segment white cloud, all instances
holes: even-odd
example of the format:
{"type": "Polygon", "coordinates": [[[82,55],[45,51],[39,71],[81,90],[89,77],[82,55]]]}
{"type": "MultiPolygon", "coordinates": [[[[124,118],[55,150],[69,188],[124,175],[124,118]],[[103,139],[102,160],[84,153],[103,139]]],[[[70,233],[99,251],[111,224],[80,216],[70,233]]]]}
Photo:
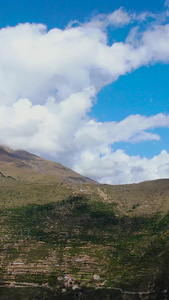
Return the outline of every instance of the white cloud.
{"type": "Polygon", "coordinates": [[[111,24],[116,26],[119,27],[126,25],[130,23],[132,19],[135,19],[135,14],[130,14],[126,11],[125,10],[125,9],[121,7],[121,8],[108,15],[107,18],[110,23],[111,24]]]}
{"type": "Polygon", "coordinates": [[[78,131],[76,135],[76,139],[83,147],[87,147],[88,143],[96,146],[98,144],[104,143],[109,145],[118,142],[122,141],[129,142],[138,142],[148,140],[158,140],[161,138],[157,135],[146,131],[147,130],[151,130],[158,127],[169,127],[169,115],[159,114],[154,116],[148,117],[137,115],[132,115],[128,117],[120,122],[105,122],[103,123],[92,120],[87,123],[78,131]]]}
{"type": "MultiPolygon", "coordinates": [[[[125,42],[108,44],[106,31],[101,25],[101,17],[85,24],[81,24],[74,28],[68,26],[65,30],[55,29],[48,31],[44,25],[38,24],[20,24],[15,27],[8,27],[0,30],[0,143],[16,148],[26,149],[44,156],[53,157],[57,160],[92,178],[113,183],[122,183],[156,178],[167,175],[168,169],[168,153],[164,151],[158,156],[150,160],[138,156],[130,157],[121,150],[113,152],[112,145],[120,141],[133,143],[143,141],[160,140],[160,136],[153,132],[154,127],[169,127],[169,116],[162,114],[149,117],[137,115],[130,116],[119,122],[107,122],[103,123],[89,118],[88,113],[96,100],[97,93],[106,85],[118,79],[118,77],[144,65],[154,62],[169,62],[169,25],[156,25],[152,26],[144,32],[138,34],[138,28],[133,31],[125,42]]],[[[110,22],[119,26],[129,23],[134,17],[122,8],[106,17],[110,22]]]]}
{"type": "Polygon", "coordinates": [[[80,173],[92,178],[102,183],[115,184],[121,184],[137,182],[155,179],[163,178],[167,178],[169,174],[169,154],[164,150],[157,156],[151,159],[143,158],[139,156],[131,156],[127,155],[124,151],[120,149],[112,153],[111,151],[105,155],[101,157],[94,152],[84,151],[82,155],[80,163],[75,166],[75,170],[80,173]]]}
{"type": "Polygon", "coordinates": [[[131,157],[122,150],[113,151],[111,145],[117,142],[136,142],[156,140],[161,140],[158,135],[151,132],[147,132],[146,130],[152,130],[157,127],[169,127],[169,115],[159,114],[155,116],[149,117],[137,115],[128,117],[121,122],[103,123],[99,123],[91,121],[77,133],[77,138],[76,142],[78,145],[78,151],[73,168],[78,172],[101,182],[106,182],[111,184],[139,182],[140,181],[153,179],[163,177],[167,177],[169,174],[169,155],[165,150],[158,156],[151,159],[143,158],[136,156],[131,157]]]}

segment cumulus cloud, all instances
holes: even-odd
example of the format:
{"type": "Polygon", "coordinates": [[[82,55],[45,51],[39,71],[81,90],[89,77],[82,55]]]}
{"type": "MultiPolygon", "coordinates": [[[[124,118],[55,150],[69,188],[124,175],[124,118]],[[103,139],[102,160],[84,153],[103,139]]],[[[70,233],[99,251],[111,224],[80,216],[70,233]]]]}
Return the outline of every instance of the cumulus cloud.
{"type": "Polygon", "coordinates": [[[92,177],[96,180],[102,183],[115,184],[123,184],[127,183],[138,182],[155,179],[163,178],[167,178],[169,173],[169,153],[164,150],[157,156],[153,157],[152,159],[142,158],[139,156],[131,156],[127,155],[124,151],[120,149],[112,153],[111,150],[104,156],[100,157],[94,152],[84,151],[82,155],[81,163],[76,166],[76,171],[83,173],[87,176],[92,177]]]}
{"type": "MultiPolygon", "coordinates": [[[[50,158],[54,158],[79,172],[102,182],[121,183],[164,177],[168,171],[168,154],[165,150],[158,156],[150,160],[138,156],[130,157],[121,150],[113,152],[112,145],[120,141],[133,143],[143,141],[161,140],[159,136],[153,132],[154,128],[161,127],[169,127],[169,116],[162,114],[149,117],[138,115],[129,116],[120,122],[100,122],[89,118],[88,113],[96,102],[97,93],[105,86],[118,79],[119,76],[129,73],[143,65],[147,65],[153,62],[169,62],[169,25],[152,25],[144,31],[140,32],[138,27],[131,31],[125,42],[116,42],[109,46],[105,25],[101,24],[105,18],[99,16],[84,24],[79,24],[75,27],[70,25],[63,30],[55,28],[49,31],[43,24],[20,24],[15,27],[1,28],[0,34],[0,143],[16,148],[21,148],[50,158]]],[[[117,26],[122,26],[137,18],[121,8],[106,17],[107,22],[117,26]]]]}

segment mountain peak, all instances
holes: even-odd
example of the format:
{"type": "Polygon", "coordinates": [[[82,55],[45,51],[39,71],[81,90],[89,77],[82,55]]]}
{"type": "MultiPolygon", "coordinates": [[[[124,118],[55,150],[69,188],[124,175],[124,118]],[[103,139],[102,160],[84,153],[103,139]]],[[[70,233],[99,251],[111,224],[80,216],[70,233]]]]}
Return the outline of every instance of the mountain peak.
{"type": "Polygon", "coordinates": [[[4,146],[0,146],[0,172],[4,174],[4,176],[11,176],[15,178],[20,178],[23,180],[30,180],[32,181],[37,180],[41,180],[49,182],[52,181],[52,182],[65,181],[69,183],[79,183],[79,181],[83,181],[85,183],[92,183],[93,181],[75,172],[59,163],[47,160],[23,150],[13,150],[4,146]]]}

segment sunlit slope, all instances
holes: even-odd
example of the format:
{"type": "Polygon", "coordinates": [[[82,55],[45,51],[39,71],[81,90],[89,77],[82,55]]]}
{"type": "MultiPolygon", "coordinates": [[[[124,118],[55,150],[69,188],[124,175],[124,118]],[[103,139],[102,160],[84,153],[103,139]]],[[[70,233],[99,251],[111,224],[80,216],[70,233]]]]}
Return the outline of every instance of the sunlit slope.
{"type": "Polygon", "coordinates": [[[24,180],[26,179],[30,181],[41,180],[49,182],[52,181],[56,182],[59,181],[63,181],[71,183],[75,182],[79,182],[81,181],[87,183],[92,182],[91,180],[72,171],[71,169],[67,168],[60,164],[55,162],[49,161],[37,156],[21,150],[15,151],[11,149],[4,147],[0,146],[0,172],[7,177],[8,176],[14,177],[16,179],[24,180]]]}
{"type": "Polygon", "coordinates": [[[102,189],[107,196],[107,200],[116,203],[116,209],[119,214],[136,215],[151,215],[155,213],[160,212],[164,214],[169,210],[169,179],[159,179],[161,180],[156,180],[144,182],[136,184],[120,185],[102,185],[102,189]]]}

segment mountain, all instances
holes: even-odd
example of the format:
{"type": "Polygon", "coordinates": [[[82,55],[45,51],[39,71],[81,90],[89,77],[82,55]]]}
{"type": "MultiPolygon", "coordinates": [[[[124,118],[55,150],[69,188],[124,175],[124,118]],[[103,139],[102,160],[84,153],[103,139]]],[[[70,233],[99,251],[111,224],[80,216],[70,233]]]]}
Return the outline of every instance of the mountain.
{"type": "Polygon", "coordinates": [[[111,299],[118,300],[165,300],[169,298],[169,179],[156,180],[137,184],[123,185],[115,185],[97,184],[56,163],[50,162],[24,151],[14,151],[4,147],[0,147],[0,300],[33,300],[37,299],[50,300],[86,300],[90,299],[97,300],[111,299]]]}
{"type": "Polygon", "coordinates": [[[38,180],[46,182],[51,182],[49,181],[56,182],[61,181],[69,183],[80,183],[81,181],[84,183],[91,183],[93,181],[83,176],[78,174],[70,169],[58,163],[47,160],[35,155],[22,150],[15,151],[6,147],[0,146],[0,172],[2,173],[1,177],[5,176],[6,177],[11,177],[17,179],[31,181],[38,181],[38,180]]]}

